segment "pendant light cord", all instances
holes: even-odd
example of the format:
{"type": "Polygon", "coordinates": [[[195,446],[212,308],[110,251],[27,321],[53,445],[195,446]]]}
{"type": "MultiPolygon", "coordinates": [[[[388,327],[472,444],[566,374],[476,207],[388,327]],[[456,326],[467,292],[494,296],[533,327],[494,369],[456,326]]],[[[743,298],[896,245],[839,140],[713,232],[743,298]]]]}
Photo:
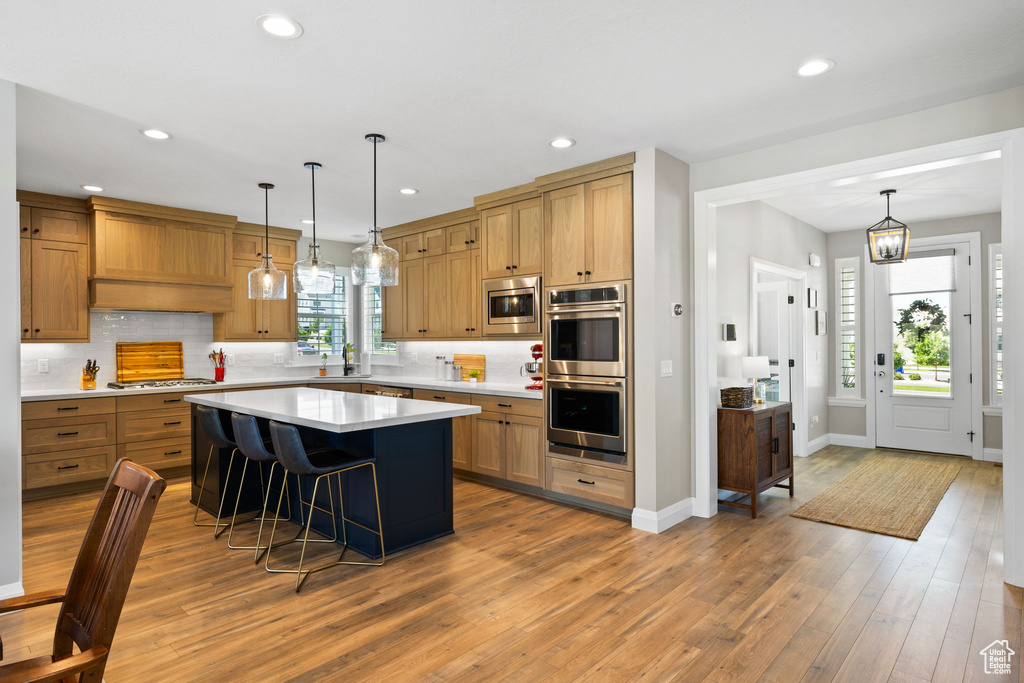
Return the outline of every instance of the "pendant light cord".
{"type": "Polygon", "coordinates": [[[373,225],[374,245],[378,244],[377,210],[377,150],[378,140],[375,136],[373,140],[373,225]]]}
{"type": "Polygon", "coordinates": [[[269,253],[269,187],[264,187],[265,193],[265,249],[263,255],[265,258],[269,253]]]}
{"type": "Polygon", "coordinates": [[[310,165],[311,175],[312,215],[312,244],[315,248],[317,246],[316,237],[316,224],[315,201],[315,175],[316,165],[310,165]]]}

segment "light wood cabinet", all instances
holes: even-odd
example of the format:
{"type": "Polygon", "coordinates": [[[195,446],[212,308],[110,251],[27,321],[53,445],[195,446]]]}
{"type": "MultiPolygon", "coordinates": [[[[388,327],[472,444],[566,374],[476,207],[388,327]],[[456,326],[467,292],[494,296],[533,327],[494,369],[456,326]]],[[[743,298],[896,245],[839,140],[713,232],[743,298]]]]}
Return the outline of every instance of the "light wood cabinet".
{"type": "Polygon", "coordinates": [[[443,338],[447,330],[447,281],[446,256],[438,256],[411,260],[401,264],[400,281],[404,306],[404,338],[443,338]]]}
{"type": "Polygon", "coordinates": [[[605,282],[632,279],[632,174],[626,173],[548,192],[545,195],[545,232],[546,244],[545,285],[550,286],[591,282],[605,282]]]}
{"type": "Polygon", "coordinates": [[[22,340],[36,342],[58,342],[89,341],[88,248],[85,244],[32,239],[21,242],[22,284],[22,340]]]}
{"type": "Polygon", "coordinates": [[[45,208],[22,206],[20,212],[20,236],[26,238],[83,244],[87,244],[89,235],[89,223],[87,214],[82,213],[45,208]]]}
{"type": "Polygon", "coordinates": [[[404,335],[404,296],[403,292],[404,284],[404,272],[400,267],[400,280],[397,286],[381,287],[382,323],[382,340],[393,340],[402,339],[404,335]]]}
{"type": "Polygon", "coordinates": [[[480,301],[481,291],[479,272],[480,250],[475,250],[452,253],[447,256],[447,286],[448,308],[447,337],[481,337],[480,315],[480,301]]]}
{"type": "MultiPolygon", "coordinates": [[[[473,448],[471,468],[474,472],[542,488],[544,483],[542,438],[543,434],[543,418],[523,415],[512,412],[497,412],[486,409],[475,417],[473,428],[473,448]]],[[[479,405],[482,397],[473,396],[473,403],[479,405]]],[[[518,410],[520,406],[518,402],[509,409],[518,410]]]]}
{"type": "MultiPolygon", "coordinates": [[[[252,267],[256,267],[262,263],[265,239],[263,235],[258,235],[235,232],[232,237],[232,248],[233,258],[236,262],[244,260],[253,263],[252,267]]],[[[279,268],[283,265],[292,265],[296,260],[297,241],[281,239],[271,237],[269,241],[270,250],[275,266],[279,268]]]]}
{"type": "Polygon", "coordinates": [[[400,260],[409,260],[444,255],[446,251],[446,233],[443,227],[406,236],[401,241],[400,260]]]}
{"type": "Polygon", "coordinates": [[[242,261],[235,261],[232,267],[232,309],[230,313],[215,314],[213,321],[214,341],[297,341],[296,299],[292,281],[292,268],[278,266],[288,279],[288,297],[283,300],[253,300],[248,297],[248,275],[258,264],[242,261]]]}
{"type": "MultiPolygon", "coordinates": [[[[454,469],[470,470],[472,465],[473,437],[473,423],[476,416],[471,416],[452,418],[452,449],[453,465],[454,469]]],[[[414,389],[412,397],[417,400],[461,404],[470,404],[470,395],[459,392],[436,391],[425,389],[414,389]]]]}
{"type": "Polygon", "coordinates": [[[19,233],[21,238],[31,238],[31,220],[32,210],[30,206],[20,205],[19,233]]]}
{"type": "Polygon", "coordinates": [[[512,277],[538,274],[542,271],[544,246],[543,231],[544,224],[541,198],[532,198],[504,206],[488,209],[481,212],[481,278],[512,277]]]}
{"type": "Polygon", "coordinates": [[[424,303],[426,296],[424,285],[424,264],[422,258],[409,261],[401,261],[400,266],[400,281],[399,285],[402,289],[403,338],[413,338],[422,337],[425,331],[424,322],[424,303]]]}
{"type": "Polygon", "coordinates": [[[482,412],[475,416],[473,427],[473,455],[471,467],[473,472],[501,478],[505,478],[505,452],[506,434],[505,415],[500,413],[482,412]]]}
{"type": "Polygon", "coordinates": [[[479,225],[479,221],[472,221],[447,227],[446,232],[447,253],[451,254],[479,248],[478,237],[479,225]]]}
{"type": "Polygon", "coordinates": [[[632,472],[592,464],[582,461],[548,457],[546,461],[546,488],[551,491],[629,510],[634,507],[634,477],[632,472]]]}

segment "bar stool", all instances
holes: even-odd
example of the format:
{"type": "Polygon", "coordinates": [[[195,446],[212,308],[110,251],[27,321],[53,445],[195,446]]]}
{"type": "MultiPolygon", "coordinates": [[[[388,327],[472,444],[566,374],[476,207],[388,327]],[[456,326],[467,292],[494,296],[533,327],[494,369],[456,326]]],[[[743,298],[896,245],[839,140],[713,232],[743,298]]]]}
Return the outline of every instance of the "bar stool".
{"type": "MultiPolygon", "coordinates": [[[[340,450],[307,452],[301,441],[297,427],[270,421],[270,430],[275,452],[284,470],[297,475],[315,477],[310,503],[300,500],[300,507],[305,504],[311,507],[305,522],[305,530],[296,534],[295,541],[302,535],[302,547],[298,567],[294,569],[271,569],[269,565],[277,523],[276,518],[271,531],[270,547],[266,555],[265,569],[273,573],[296,573],[295,591],[298,592],[309,574],[338,565],[355,565],[382,566],[386,560],[374,457],[359,458],[351,456],[340,450]],[[309,540],[313,511],[318,510],[330,513],[334,530],[334,537],[330,542],[337,542],[337,528],[332,491],[329,478],[335,474],[337,479],[339,505],[342,517],[343,549],[337,561],[331,562],[310,569],[302,570],[307,544],[321,539],[309,540]],[[373,482],[378,526],[375,530],[345,517],[341,483],[341,473],[367,466],[371,467],[373,482]],[[381,561],[347,561],[343,559],[348,548],[346,523],[352,524],[380,537],[381,561]],[[328,485],[329,511],[316,506],[316,496],[321,480],[326,478],[328,485]]],[[[280,515],[280,507],[284,491],[279,496],[276,516],[280,515]]]]}
{"type": "Polygon", "coordinates": [[[238,449],[234,441],[227,437],[220,419],[220,411],[212,407],[200,405],[196,405],[199,428],[203,435],[211,444],[199,494],[197,497],[193,521],[194,526],[207,527],[215,527],[214,537],[218,537],[223,531],[220,522],[225,494],[222,494],[215,523],[198,523],[198,516],[200,499],[204,491],[213,455],[216,449],[232,448],[227,475],[223,481],[225,485],[229,481],[231,470],[235,455],[238,449]]]}
{"type": "MultiPolygon", "coordinates": [[[[260,545],[266,519],[275,470],[279,464],[275,455],[266,448],[270,440],[264,438],[260,431],[255,417],[232,412],[231,417],[233,431],[239,452],[246,458],[243,468],[230,525],[228,540],[228,547],[234,549],[254,549],[254,562],[258,562],[261,555],[269,547],[260,545]],[[249,462],[253,462],[259,470],[263,501],[262,514],[246,521],[259,521],[259,532],[254,546],[237,546],[232,544],[233,532],[236,522],[238,509],[249,462]],[[265,461],[271,463],[268,478],[264,483],[262,465],[265,461]]],[[[288,509],[291,510],[291,499],[288,487],[288,472],[282,468],[283,477],[282,486],[282,493],[288,500],[288,509]]],[[[282,545],[297,540],[297,538],[277,544],[282,545]]],[[[303,509],[300,504],[300,516],[303,509]]]]}

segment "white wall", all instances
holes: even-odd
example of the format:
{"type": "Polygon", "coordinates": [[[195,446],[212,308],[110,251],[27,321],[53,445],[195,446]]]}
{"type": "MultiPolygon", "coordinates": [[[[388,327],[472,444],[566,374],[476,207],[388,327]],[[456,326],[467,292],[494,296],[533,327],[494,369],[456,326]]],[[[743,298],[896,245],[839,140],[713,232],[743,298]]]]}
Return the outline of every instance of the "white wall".
{"type": "MultiPolygon", "coordinates": [[[[816,289],[818,293],[818,310],[824,312],[831,310],[830,288],[825,263],[818,267],[810,267],[808,257],[812,252],[826,259],[826,233],[758,200],[722,207],[717,214],[718,265],[717,269],[718,325],[733,323],[737,325],[737,341],[727,342],[718,337],[718,366],[719,388],[749,383],[741,374],[741,358],[751,354],[750,297],[752,287],[750,258],[755,257],[807,273],[805,287],[816,289]]],[[[818,423],[805,425],[809,441],[828,434],[827,382],[829,337],[815,334],[814,311],[807,308],[805,292],[796,292],[795,314],[804,315],[805,373],[808,419],[818,415],[818,423]]]]}
{"type": "Polygon", "coordinates": [[[0,319],[7,320],[6,327],[0,326],[0,404],[0,433],[5,435],[0,449],[0,599],[22,595],[21,474],[21,443],[18,351],[20,344],[20,309],[19,302],[20,282],[19,239],[17,227],[18,209],[16,202],[16,145],[15,84],[0,80],[0,240],[7,240],[7,246],[0,248],[0,276],[8,283],[0,287],[9,293],[0,300],[0,319]]]}
{"type": "Polygon", "coordinates": [[[633,372],[636,498],[633,525],[651,531],[660,531],[688,516],[693,492],[693,461],[690,447],[692,424],[690,393],[690,341],[691,331],[689,275],[686,266],[690,261],[690,240],[687,228],[689,209],[689,166],[659,149],[637,151],[634,169],[634,268],[633,294],[635,357],[633,372]],[[672,362],[672,377],[660,377],[661,361],[672,362]],[[671,312],[674,301],[684,304],[684,316],[674,317],[671,312]]]}
{"type": "Polygon", "coordinates": [[[372,366],[374,376],[398,375],[429,378],[435,377],[435,360],[437,356],[445,356],[447,360],[454,360],[454,354],[482,354],[486,356],[485,381],[495,383],[505,383],[525,386],[533,382],[519,374],[524,363],[533,360],[530,351],[532,345],[540,343],[541,339],[533,340],[478,341],[430,341],[398,342],[398,356],[394,365],[377,363],[372,366]]]}

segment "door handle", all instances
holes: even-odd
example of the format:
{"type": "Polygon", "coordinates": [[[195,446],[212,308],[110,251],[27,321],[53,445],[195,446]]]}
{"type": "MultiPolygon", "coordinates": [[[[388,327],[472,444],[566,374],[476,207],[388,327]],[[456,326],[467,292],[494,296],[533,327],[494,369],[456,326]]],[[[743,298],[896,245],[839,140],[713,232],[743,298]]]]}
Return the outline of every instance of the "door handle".
{"type": "Polygon", "coordinates": [[[887,373],[883,370],[879,370],[881,371],[877,371],[876,374],[879,377],[884,377],[886,374],[887,373]]]}

